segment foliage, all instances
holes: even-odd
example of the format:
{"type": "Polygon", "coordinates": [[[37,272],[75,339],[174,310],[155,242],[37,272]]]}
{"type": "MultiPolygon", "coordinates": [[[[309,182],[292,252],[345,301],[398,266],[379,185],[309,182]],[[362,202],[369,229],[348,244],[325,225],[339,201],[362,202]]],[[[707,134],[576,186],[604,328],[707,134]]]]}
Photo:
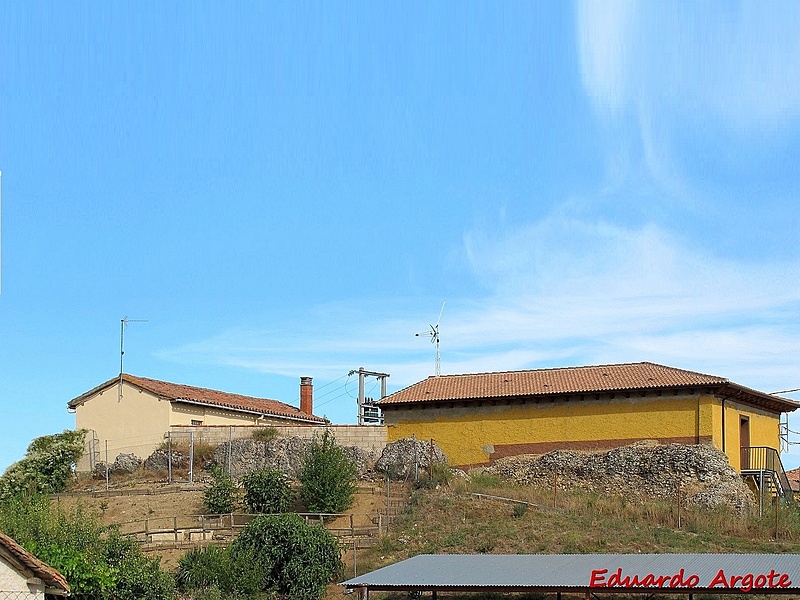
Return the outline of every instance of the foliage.
{"type": "Polygon", "coordinates": [[[307,509],[314,512],[337,513],[344,511],[352,505],[356,488],[355,481],[357,471],[356,466],[341,447],[335,444],[335,436],[330,430],[326,429],[321,439],[315,436],[310,446],[300,471],[299,478],[301,485],[300,497],[307,509]]]}
{"type": "Polygon", "coordinates": [[[291,499],[291,489],[285,474],[279,471],[263,468],[252,472],[242,477],[241,481],[245,491],[245,504],[250,512],[261,514],[271,514],[285,512],[289,507],[291,499]]]}
{"type": "Polygon", "coordinates": [[[63,433],[44,436],[34,439],[29,446],[24,458],[10,466],[0,478],[0,501],[22,492],[46,494],[57,493],[65,490],[73,472],[73,465],[83,455],[85,430],[65,430],[63,433]]]}
{"type": "Polygon", "coordinates": [[[231,552],[235,554],[243,553],[247,556],[258,556],[268,585],[274,587],[276,591],[298,600],[317,600],[323,596],[327,583],[342,574],[341,550],[335,537],[320,525],[309,526],[299,514],[283,515],[261,515],[246,525],[231,547],[231,552]]]}
{"type": "Polygon", "coordinates": [[[175,581],[181,590],[199,592],[203,595],[224,597],[253,597],[269,586],[264,576],[264,570],[260,565],[260,558],[249,551],[234,552],[227,548],[208,546],[209,547],[192,549],[181,558],[175,581]]]}
{"type": "Polygon", "coordinates": [[[80,600],[96,600],[114,597],[123,600],[166,600],[173,597],[173,583],[170,575],[161,570],[158,560],[145,557],[136,543],[120,535],[116,529],[103,527],[93,514],[89,513],[80,505],[69,511],[53,503],[48,497],[38,494],[17,494],[0,503],[0,529],[20,543],[25,548],[60,571],[66,577],[71,589],[71,597],[80,600]]]}
{"type": "Polygon", "coordinates": [[[265,442],[271,441],[277,437],[278,431],[274,426],[265,426],[265,427],[257,429],[252,432],[251,437],[253,440],[265,442]]]}
{"type": "Polygon", "coordinates": [[[237,489],[233,482],[228,474],[218,467],[214,467],[211,472],[212,476],[212,483],[203,491],[203,502],[206,510],[212,514],[221,514],[230,513],[234,511],[236,504],[236,497],[237,489]]]}
{"type": "Polygon", "coordinates": [[[452,478],[452,470],[444,463],[438,462],[434,462],[428,473],[424,475],[414,484],[417,489],[434,489],[440,485],[448,485],[452,478]]]}

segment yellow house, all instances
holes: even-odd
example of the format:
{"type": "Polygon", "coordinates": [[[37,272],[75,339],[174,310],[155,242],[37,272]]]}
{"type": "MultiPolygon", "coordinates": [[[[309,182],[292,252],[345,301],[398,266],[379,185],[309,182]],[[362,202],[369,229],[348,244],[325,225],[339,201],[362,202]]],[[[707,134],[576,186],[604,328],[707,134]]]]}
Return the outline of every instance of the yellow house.
{"type": "Polygon", "coordinates": [[[456,375],[433,376],[379,400],[390,442],[414,435],[419,439],[434,439],[448,457],[450,464],[467,467],[489,464],[501,457],[523,454],[540,454],[556,449],[608,449],[650,438],[664,443],[711,444],[726,453],[732,466],[742,472],[779,462],[781,413],[794,411],[800,403],[745,387],[723,378],[642,361],[637,363],[456,375]]]}
{"type": "Polygon", "coordinates": [[[295,407],[276,400],[252,397],[215,390],[122,374],[69,401],[68,409],[76,415],[76,429],[87,429],[87,453],[77,466],[79,471],[91,470],[97,462],[104,462],[106,454],[112,463],[119,453],[130,453],[144,459],[166,439],[166,433],[176,426],[296,425],[324,425],[327,420],[313,415],[313,393],[312,378],[302,376],[300,386],[301,408],[295,407]]]}

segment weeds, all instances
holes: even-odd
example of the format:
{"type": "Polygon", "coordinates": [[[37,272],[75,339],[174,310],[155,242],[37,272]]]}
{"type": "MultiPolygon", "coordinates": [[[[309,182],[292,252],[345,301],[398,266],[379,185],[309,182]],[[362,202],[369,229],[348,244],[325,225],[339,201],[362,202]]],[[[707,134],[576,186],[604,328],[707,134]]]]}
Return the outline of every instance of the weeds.
{"type": "Polygon", "coordinates": [[[253,430],[251,436],[252,439],[256,441],[268,442],[274,439],[278,436],[278,430],[273,426],[265,426],[265,427],[253,430]]]}

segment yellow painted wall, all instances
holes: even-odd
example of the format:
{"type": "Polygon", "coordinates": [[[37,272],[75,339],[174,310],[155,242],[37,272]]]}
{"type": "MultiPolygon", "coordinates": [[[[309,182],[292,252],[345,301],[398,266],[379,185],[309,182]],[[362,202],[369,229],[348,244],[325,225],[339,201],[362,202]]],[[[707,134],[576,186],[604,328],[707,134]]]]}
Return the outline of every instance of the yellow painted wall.
{"type": "MultiPolygon", "coordinates": [[[[743,416],[749,418],[750,438],[750,446],[764,446],[776,449],[780,449],[780,424],[778,415],[747,405],[726,400],[724,404],[725,416],[725,437],[724,450],[729,459],[731,465],[739,471],[741,467],[741,458],[740,420],[743,416]]],[[[714,427],[714,445],[723,450],[722,401],[715,398],[713,415],[714,427]]]]}
{"type": "MultiPolygon", "coordinates": [[[[721,438],[717,432],[722,421],[718,398],[704,394],[641,397],[637,394],[627,398],[619,396],[613,399],[560,401],[506,405],[501,402],[494,406],[485,401],[482,406],[443,403],[441,408],[425,407],[384,410],[389,442],[415,435],[419,439],[435,439],[453,465],[474,465],[487,463],[497,446],[509,444],[544,443],[562,444],[599,443],[610,439],[620,445],[644,439],[684,438],[690,443],[700,440],[721,447],[721,438]]],[[[749,409],[747,415],[751,417],[751,445],[769,445],[778,449],[778,416],[749,409]]],[[[728,419],[736,422],[736,448],[727,448],[732,465],[738,468],[738,416],[728,414],[728,419]]]]}

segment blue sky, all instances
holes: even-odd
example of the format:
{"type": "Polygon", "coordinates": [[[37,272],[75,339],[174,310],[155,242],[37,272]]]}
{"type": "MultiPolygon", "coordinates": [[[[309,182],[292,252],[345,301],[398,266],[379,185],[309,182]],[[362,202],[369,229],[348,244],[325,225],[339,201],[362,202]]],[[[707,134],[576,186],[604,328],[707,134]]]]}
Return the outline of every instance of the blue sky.
{"type": "MultiPolygon", "coordinates": [[[[377,3],[83,3],[59,4],[28,2],[0,6],[0,169],[2,173],[2,288],[0,308],[0,469],[21,458],[31,438],[74,426],[65,402],[118,373],[120,318],[147,319],[126,329],[126,372],[297,403],[299,376],[314,376],[317,412],[337,422],[354,422],[356,384],[346,373],[360,366],[390,373],[390,392],[433,374],[434,347],[413,333],[425,330],[447,300],[440,327],[443,374],[648,360],[714,374],[767,392],[800,387],[800,250],[796,242],[800,221],[800,4],[636,2],[377,3]]],[[[788,466],[800,464],[799,445],[785,455],[788,466]]],[[[790,422],[800,432],[800,414],[790,422]]]]}

